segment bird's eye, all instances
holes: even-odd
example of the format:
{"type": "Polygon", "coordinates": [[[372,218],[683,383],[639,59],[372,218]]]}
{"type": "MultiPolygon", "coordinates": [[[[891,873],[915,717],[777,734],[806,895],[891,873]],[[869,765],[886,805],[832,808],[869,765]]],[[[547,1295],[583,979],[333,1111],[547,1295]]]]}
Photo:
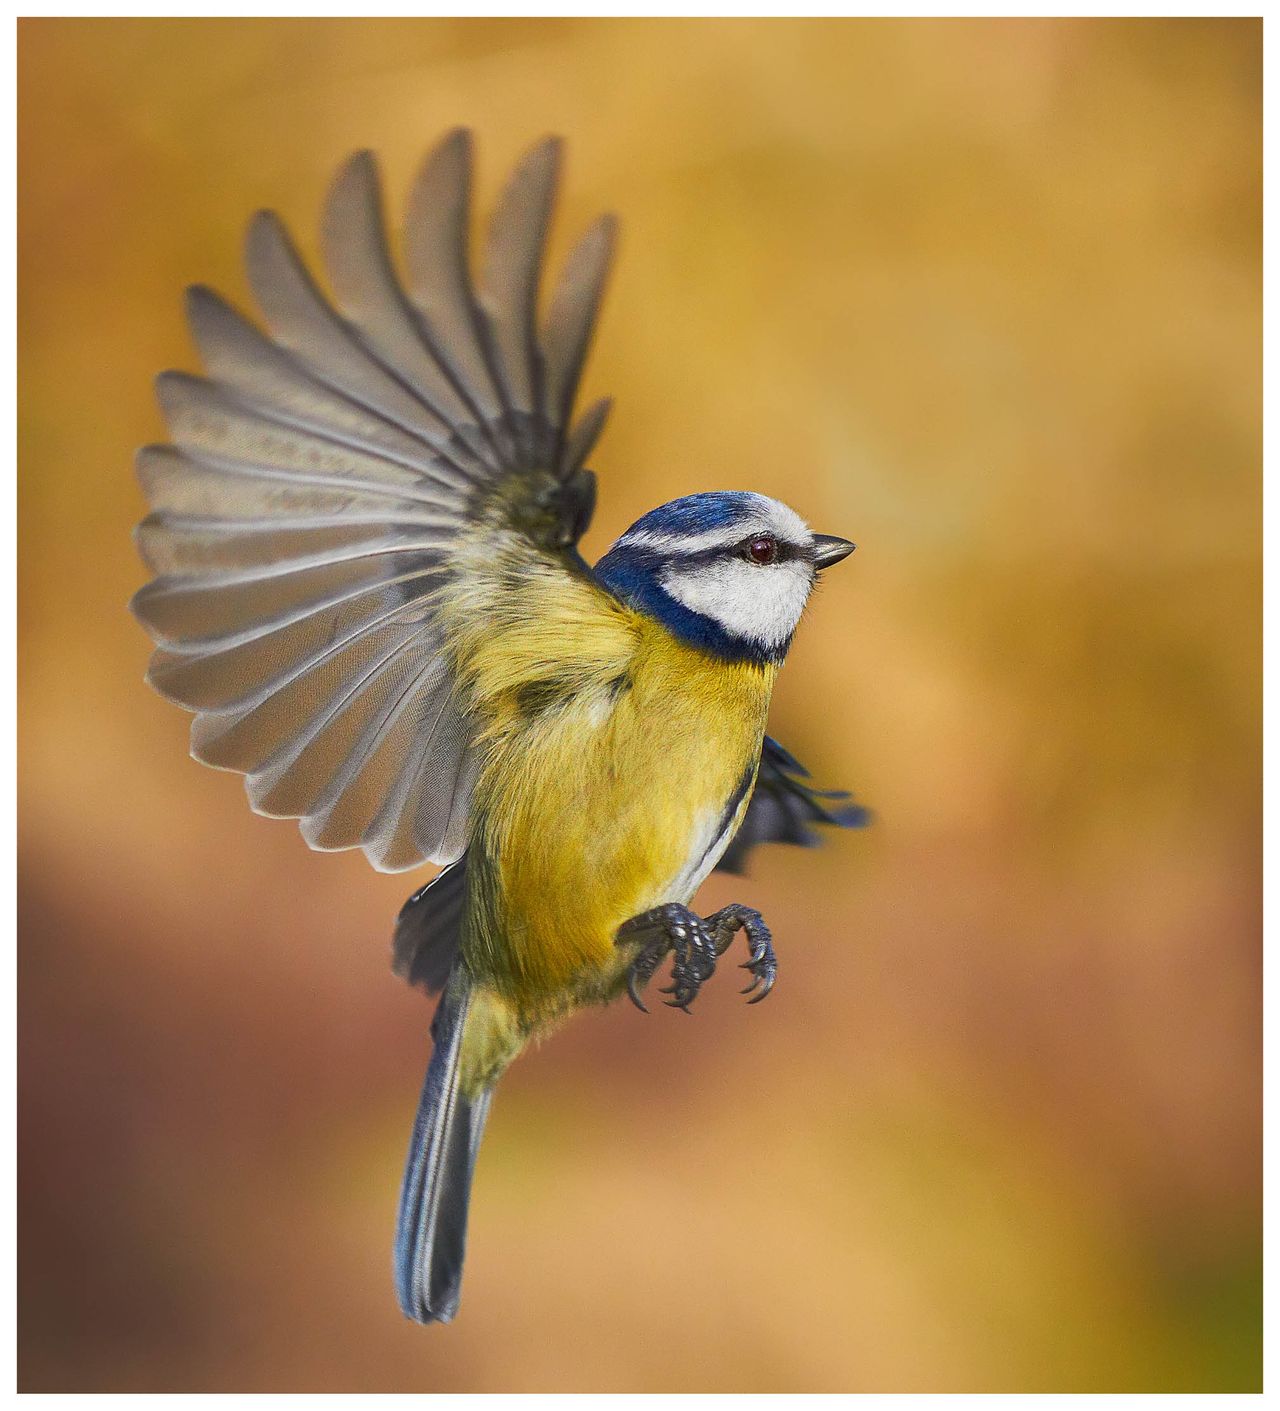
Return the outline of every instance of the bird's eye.
{"type": "Polygon", "coordinates": [[[778,556],[778,546],[776,541],[771,535],[761,535],[746,541],[743,547],[744,556],[754,563],[763,565],[775,563],[778,556]]]}

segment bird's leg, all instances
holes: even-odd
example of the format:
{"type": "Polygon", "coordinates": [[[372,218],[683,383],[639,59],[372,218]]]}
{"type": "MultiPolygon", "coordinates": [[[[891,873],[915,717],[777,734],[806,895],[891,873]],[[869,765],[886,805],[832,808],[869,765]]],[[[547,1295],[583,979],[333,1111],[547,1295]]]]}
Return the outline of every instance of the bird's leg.
{"type": "Polygon", "coordinates": [[[639,950],[628,972],[627,988],[630,999],[644,1012],[648,1012],[639,997],[639,988],[646,984],[667,954],[673,953],[672,983],[660,992],[673,995],[667,1004],[686,1011],[702,985],[714,972],[717,952],[711,935],[702,919],[683,904],[668,903],[639,914],[622,925],[617,932],[617,944],[623,947],[639,943],[639,950]]]}
{"type": "Polygon", "coordinates": [[[723,955],[739,928],[745,932],[749,947],[749,960],[740,967],[749,970],[753,976],[751,983],[741,991],[748,995],[759,986],[759,991],[748,1003],[757,1003],[769,994],[775,983],[777,974],[777,962],[770,932],[759,912],[740,904],[730,904],[705,919],[705,926],[711,934],[716,956],[723,955]]]}

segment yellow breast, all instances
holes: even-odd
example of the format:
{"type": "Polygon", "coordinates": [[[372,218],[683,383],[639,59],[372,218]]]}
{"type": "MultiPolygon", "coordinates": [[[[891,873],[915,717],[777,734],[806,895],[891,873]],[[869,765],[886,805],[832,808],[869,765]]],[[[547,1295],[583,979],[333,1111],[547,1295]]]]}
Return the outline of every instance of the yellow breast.
{"type": "Polygon", "coordinates": [[[735,831],[753,784],[775,670],[726,662],[678,643],[662,626],[644,619],[638,629],[636,649],[626,669],[613,679],[559,694],[553,684],[530,693],[492,733],[488,759],[475,796],[478,824],[469,861],[469,878],[475,875],[463,946],[474,973],[524,1009],[571,1004],[612,984],[626,959],[614,946],[617,928],[627,919],[664,901],[688,901],[735,831]]]}

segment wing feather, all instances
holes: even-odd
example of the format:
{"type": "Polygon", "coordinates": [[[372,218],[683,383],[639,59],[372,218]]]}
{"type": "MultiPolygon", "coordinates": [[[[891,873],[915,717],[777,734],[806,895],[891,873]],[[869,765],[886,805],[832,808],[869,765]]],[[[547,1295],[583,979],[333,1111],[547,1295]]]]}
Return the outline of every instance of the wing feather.
{"type": "Polygon", "coordinates": [[[212,766],[243,772],[251,805],[262,813],[299,818],[305,840],[318,849],[360,848],[385,871],[459,858],[468,843],[471,792],[483,763],[485,728],[498,696],[548,668],[545,643],[563,637],[567,621],[593,653],[623,652],[629,640],[618,604],[594,584],[571,548],[590,518],[595,480],[582,466],[603,425],[608,403],[597,403],[570,429],[573,401],[607,269],[613,226],[597,222],[569,258],[540,333],[537,324],[538,288],[561,151],[556,140],[540,142],[519,162],[489,228],[480,291],[473,286],[467,259],[471,154],[469,133],[449,134],[426,162],[409,195],[405,292],[388,249],[376,163],[358,152],[337,172],[324,205],[320,238],[334,303],[314,281],[277,216],[263,211],[251,220],[244,248],[248,278],[266,330],[203,285],[187,290],[187,316],[206,374],[164,373],[156,384],[171,443],[140,451],[137,473],[153,509],[136,530],[140,553],[155,576],[135,597],[132,607],[157,644],[147,679],[164,695],[193,711],[192,754],[212,766]]]}
{"type": "Polygon", "coordinates": [[[390,624],[351,641],[341,651],[315,656],[307,666],[289,671],[268,686],[229,706],[216,701],[208,702],[193,731],[193,748],[202,762],[251,774],[260,772],[274,759],[282,770],[287,764],[284,749],[292,745],[292,759],[396,658],[417,651],[421,645],[420,632],[411,627],[390,624]]]}
{"type": "Polygon", "coordinates": [[[731,874],[743,874],[751,848],[767,842],[778,842],[807,847],[819,846],[823,837],[813,829],[818,825],[854,828],[867,826],[873,819],[867,808],[852,802],[848,792],[817,790],[807,783],[808,771],[790,753],[770,737],[765,736],[755,787],[740,827],[715,868],[731,874]]]}
{"type": "Polygon", "coordinates": [[[476,420],[480,409],[466,398],[448,365],[427,340],[424,325],[415,318],[393,272],[381,212],[381,197],[376,164],[370,152],[356,153],[340,171],[331,188],[323,215],[322,236],[326,267],[339,304],[364,343],[387,366],[393,368],[437,418],[449,427],[476,420]]]}
{"type": "Polygon", "coordinates": [[[405,497],[439,505],[457,503],[457,480],[441,468],[427,468],[399,462],[386,453],[370,453],[335,430],[317,431],[290,422],[284,414],[264,415],[232,392],[206,380],[185,374],[165,373],[157,381],[157,395],[173,441],[181,449],[249,463],[260,468],[316,476],[331,474],[368,486],[387,485],[395,488],[405,497]]]}
{"type": "Polygon", "coordinates": [[[593,403],[572,427],[560,463],[561,473],[567,478],[581,469],[599,437],[612,407],[611,399],[605,398],[593,403]]]}
{"type": "Polygon", "coordinates": [[[395,689],[380,690],[378,710],[372,713],[364,732],[303,824],[303,835],[312,847],[323,849],[348,846],[343,840],[355,837],[366,843],[366,835],[384,802],[391,796],[413,750],[419,745],[430,754],[448,704],[452,683],[442,679],[441,662],[433,661],[418,665],[395,689]]]}
{"type": "Polygon", "coordinates": [[[393,969],[411,984],[421,986],[433,995],[443,989],[459,947],[466,892],[466,861],[465,856],[417,891],[404,905],[398,918],[393,944],[393,969]]]}
{"type": "Polygon", "coordinates": [[[251,798],[261,811],[280,816],[301,816],[305,828],[313,825],[315,816],[324,812],[341,794],[393,718],[395,705],[408,687],[420,688],[425,707],[432,685],[438,681],[441,663],[437,660],[422,661],[417,642],[410,641],[391,651],[382,663],[365,672],[260,770],[251,777],[251,798]]]}
{"type": "Polygon", "coordinates": [[[442,432],[428,444],[401,429],[393,420],[316,378],[298,357],[272,341],[216,293],[200,285],[187,289],[187,315],[193,338],[211,377],[222,387],[237,394],[271,419],[321,431],[344,443],[432,476],[441,460],[459,474],[475,479],[483,477],[484,467],[476,467],[463,447],[451,445],[442,432]]]}
{"type": "MultiPolygon", "coordinates": [[[[537,144],[524,156],[509,181],[490,225],[483,267],[480,301],[488,316],[500,374],[508,405],[519,415],[522,429],[531,429],[534,416],[541,422],[541,357],[536,345],[536,321],[539,278],[563,144],[553,137],[537,144]]],[[[536,455],[538,447],[529,448],[536,455]]]]}
{"type": "Polygon", "coordinates": [[[506,408],[484,347],[482,316],[472,291],[467,259],[472,156],[470,132],[458,128],[444,139],[423,165],[409,195],[406,224],[405,255],[410,291],[435,342],[446,350],[456,377],[466,389],[476,416],[498,450],[494,428],[500,427],[506,408]]]}
{"type": "Polygon", "coordinates": [[[599,218],[588,230],[569,255],[551,301],[542,335],[545,375],[544,411],[551,424],[563,428],[568,424],[613,253],[616,236],[616,220],[608,215],[599,218]]]}
{"type": "Polygon", "coordinates": [[[310,277],[280,221],[272,212],[261,212],[251,221],[246,242],[246,269],[256,301],[276,341],[292,352],[312,375],[342,393],[354,397],[427,445],[445,451],[452,437],[450,425],[414,394],[407,380],[383,365],[325,300],[310,277]]]}

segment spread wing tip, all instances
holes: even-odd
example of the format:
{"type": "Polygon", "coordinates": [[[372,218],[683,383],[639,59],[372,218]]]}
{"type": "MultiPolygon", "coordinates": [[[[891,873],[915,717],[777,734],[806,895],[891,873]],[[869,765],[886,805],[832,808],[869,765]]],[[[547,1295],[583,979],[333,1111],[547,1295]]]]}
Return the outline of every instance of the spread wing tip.
{"type": "Polygon", "coordinates": [[[797,759],[775,741],[766,736],[755,788],[738,832],[720,860],[716,870],[742,876],[751,850],[762,843],[776,842],[809,848],[820,846],[825,839],[817,829],[824,826],[850,829],[867,827],[875,820],[872,811],[853,801],[847,791],[822,791],[806,783],[810,773],[797,759]]]}

